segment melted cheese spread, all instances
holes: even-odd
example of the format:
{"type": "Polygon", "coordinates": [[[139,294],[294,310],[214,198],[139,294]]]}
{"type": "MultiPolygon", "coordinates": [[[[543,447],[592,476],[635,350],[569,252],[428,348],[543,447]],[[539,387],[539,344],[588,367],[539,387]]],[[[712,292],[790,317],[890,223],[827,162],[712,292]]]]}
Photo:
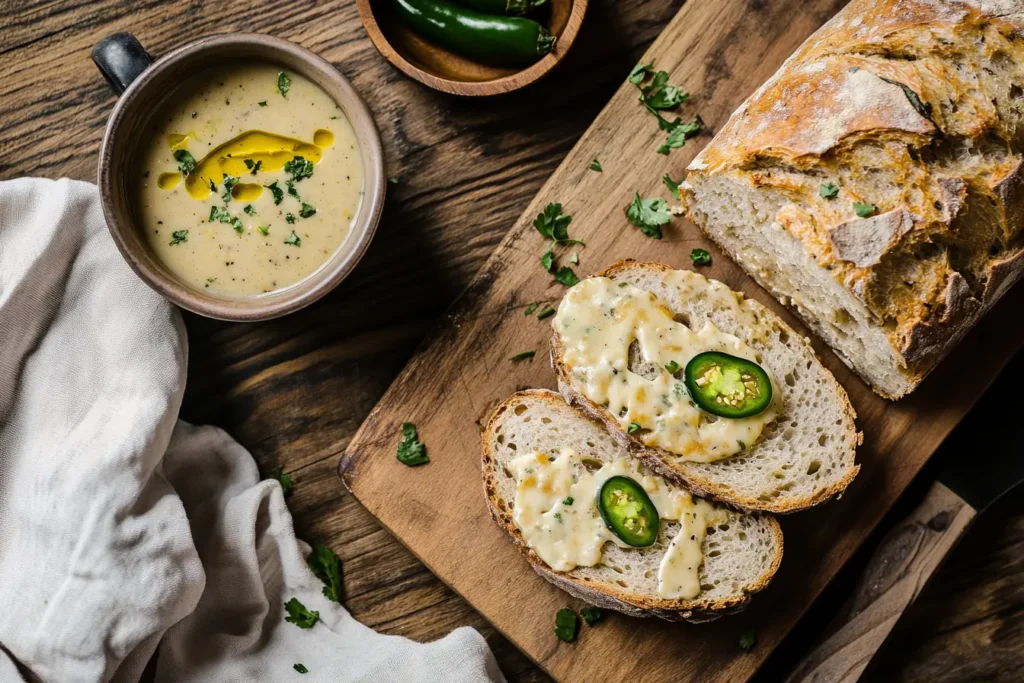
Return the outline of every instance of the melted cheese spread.
{"type": "Polygon", "coordinates": [[[578,566],[591,567],[602,562],[604,544],[611,542],[623,548],[630,548],[605,525],[596,503],[602,484],[613,476],[627,476],[641,484],[655,506],[662,521],[678,521],[679,529],[665,551],[658,573],[658,594],[665,599],[692,599],[701,593],[699,571],[703,561],[703,543],[707,526],[724,522],[726,513],[655,476],[643,474],[636,463],[624,458],[607,463],[591,472],[577,453],[570,449],[564,449],[554,457],[541,453],[524,454],[510,462],[517,484],[513,518],[527,545],[555,571],[569,571],[578,566]]]}
{"type": "MultiPolygon", "coordinates": [[[[671,312],[651,293],[628,283],[597,277],[586,279],[570,289],[561,302],[553,324],[564,348],[564,360],[577,390],[592,401],[607,408],[616,417],[624,430],[629,430],[648,445],[664,449],[686,461],[709,462],[727,457],[750,447],[777,415],[779,392],[772,378],[775,400],[759,415],[738,419],[718,418],[698,408],[688,395],[681,372],[696,354],[708,351],[724,352],[759,363],[757,353],[739,338],[721,331],[708,320],[698,332],[675,320],[671,312]],[[652,381],[629,369],[629,348],[634,341],[638,343],[642,359],[660,371],[652,381]],[[674,376],[664,367],[679,367],[674,376]]],[[[754,314],[741,305],[737,294],[722,284],[688,271],[673,271],[665,276],[686,298],[697,297],[722,300],[709,302],[715,306],[727,306],[743,316],[754,314]]]]}

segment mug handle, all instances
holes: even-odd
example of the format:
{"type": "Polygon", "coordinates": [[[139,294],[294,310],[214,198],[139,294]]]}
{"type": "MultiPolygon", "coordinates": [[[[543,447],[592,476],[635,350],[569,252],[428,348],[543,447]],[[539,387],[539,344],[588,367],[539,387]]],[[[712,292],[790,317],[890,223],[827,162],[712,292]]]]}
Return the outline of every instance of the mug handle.
{"type": "Polygon", "coordinates": [[[96,44],[91,54],[93,60],[116,95],[121,95],[138,76],[150,66],[153,60],[140,43],[130,32],[118,32],[106,37],[96,44]]]}

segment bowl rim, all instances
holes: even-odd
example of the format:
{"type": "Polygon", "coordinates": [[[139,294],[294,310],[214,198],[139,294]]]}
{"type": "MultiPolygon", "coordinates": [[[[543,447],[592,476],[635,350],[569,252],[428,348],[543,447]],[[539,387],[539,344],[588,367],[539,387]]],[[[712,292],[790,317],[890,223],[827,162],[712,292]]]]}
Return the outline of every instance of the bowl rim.
{"type": "Polygon", "coordinates": [[[377,23],[371,4],[373,0],[357,0],[358,11],[370,40],[381,55],[393,66],[411,78],[433,89],[450,94],[471,97],[484,97],[510,93],[533,83],[544,77],[565,57],[579,33],[589,0],[572,0],[568,20],[555,45],[555,49],[530,66],[505,76],[485,81],[461,81],[440,77],[414,65],[392,46],[377,23]]]}
{"type": "Polygon", "coordinates": [[[308,49],[284,39],[261,33],[234,32],[206,35],[172,49],[154,61],[119,97],[108,119],[100,148],[97,176],[105,222],[116,246],[132,270],[150,287],[175,304],[194,313],[214,319],[243,322],[268,320],[292,313],[313,303],[329,293],[346,278],[361,260],[373,239],[383,210],[386,188],[383,148],[378,130],[368,107],[345,76],[330,62],[308,49]],[[154,257],[141,258],[136,252],[137,246],[125,238],[125,232],[138,230],[133,221],[122,221],[115,210],[114,185],[114,144],[119,127],[138,102],[141,94],[168,68],[184,59],[214,48],[254,45],[272,48],[266,61],[274,63],[278,54],[285,53],[307,68],[288,67],[316,82],[311,73],[324,76],[338,92],[328,94],[343,109],[363,153],[363,197],[350,234],[339,248],[346,252],[338,259],[338,251],[316,271],[294,285],[297,289],[284,288],[272,294],[272,298],[219,297],[198,291],[150,265],[154,257]]]}

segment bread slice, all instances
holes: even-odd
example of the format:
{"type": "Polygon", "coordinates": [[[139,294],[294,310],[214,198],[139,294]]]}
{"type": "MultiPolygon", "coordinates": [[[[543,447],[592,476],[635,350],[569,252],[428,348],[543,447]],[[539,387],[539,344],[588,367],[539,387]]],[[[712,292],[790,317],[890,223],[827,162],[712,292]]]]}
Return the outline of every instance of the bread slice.
{"type": "Polygon", "coordinates": [[[566,573],[552,570],[526,544],[512,517],[517,484],[508,463],[516,456],[536,451],[548,453],[570,447],[582,456],[606,463],[631,454],[600,424],[565,404],[557,393],[546,390],[528,390],[515,394],[496,407],[482,435],[482,462],[484,489],[492,517],[503,527],[534,568],[543,577],[574,596],[591,604],[637,616],[655,616],[672,621],[705,622],[744,608],[753,594],[763,589],[774,576],[783,555],[783,537],[777,521],[771,516],[726,510],[727,521],[709,529],[703,545],[704,563],[700,571],[702,593],[693,600],[670,600],[659,597],[657,572],[665,549],[678,527],[674,522],[664,522],[658,541],[649,548],[622,548],[607,542],[601,563],[593,567],[578,567],[566,573]]]}
{"type": "MultiPolygon", "coordinates": [[[[855,414],[845,391],[815,355],[809,342],[762,305],[735,292],[735,307],[714,307],[703,297],[683,300],[678,290],[664,282],[664,275],[672,270],[666,265],[626,260],[615,263],[598,276],[628,282],[655,295],[675,316],[685,319],[691,329],[700,329],[706,321],[741,339],[763,357],[765,367],[773,374],[782,403],[778,418],[766,427],[754,445],[730,457],[710,463],[688,462],[671,453],[648,445],[624,432],[616,417],[581,393],[570,369],[563,360],[563,350],[557,332],[551,342],[551,360],[565,401],[604,423],[621,443],[662,476],[685,483],[695,493],[750,510],[788,513],[818,505],[844,492],[860,468],[855,462],[855,450],[862,437],[855,429],[855,414]],[[743,329],[738,312],[753,311],[756,329],[743,329]]],[[[631,370],[640,374],[660,371],[631,357],[631,370]]]]}

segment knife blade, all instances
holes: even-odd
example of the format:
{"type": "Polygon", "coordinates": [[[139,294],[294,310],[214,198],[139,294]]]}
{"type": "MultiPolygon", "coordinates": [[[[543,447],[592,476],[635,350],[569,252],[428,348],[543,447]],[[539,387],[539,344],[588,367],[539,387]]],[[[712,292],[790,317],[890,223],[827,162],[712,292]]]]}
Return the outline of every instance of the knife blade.
{"type": "Polygon", "coordinates": [[[825,630],[826,635],[787,677],[787,683],[851,683],[857,681],[904,611],[918,595],[979,514],[1024,481],[1024,421],[1015,421],[1005,407],[1019,403],[1020,387],[1024,385],[1024,352],[1015,356],[991,386],[941,446],[931,461],[937,476],[921,503],[883,537],[868,563],[847,606],[825,630]],[[992,419],[993,414],[1007,419],[992,419]]]}

